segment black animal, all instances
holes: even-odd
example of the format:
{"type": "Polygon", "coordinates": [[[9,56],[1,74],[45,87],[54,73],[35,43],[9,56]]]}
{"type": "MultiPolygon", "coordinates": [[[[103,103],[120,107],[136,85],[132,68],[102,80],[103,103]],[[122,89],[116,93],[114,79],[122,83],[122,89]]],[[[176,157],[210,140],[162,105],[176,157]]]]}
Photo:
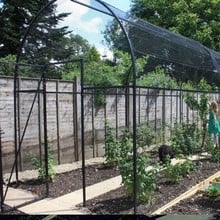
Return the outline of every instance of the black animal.
{"type": "Polygon", "coordinates": [[[174,152],[171,146],[167,145],[163,144],[165,145],[161,145],[159,148],[159,157],[160,161],[164,164],[171,161],[169,160],[173,158],[174,158],[175,154],[174,156],[174,152]]]}

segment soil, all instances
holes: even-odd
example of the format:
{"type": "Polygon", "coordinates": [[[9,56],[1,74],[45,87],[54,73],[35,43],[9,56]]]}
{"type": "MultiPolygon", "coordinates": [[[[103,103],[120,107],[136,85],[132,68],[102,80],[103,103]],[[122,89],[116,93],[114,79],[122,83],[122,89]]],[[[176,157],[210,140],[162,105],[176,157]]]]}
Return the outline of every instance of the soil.
{"type": "MultiPolygon", "coordinates": [[[[82,170],[81,168],[72,171],[59,174],[56,175],[53,181],[49,182],[49,192],[48,197],[55,198],[66,194],[82,188],[82,170]]],[[[119,171],[116,167],[114,168],[103,165],[92,165],[94,166],[89,166],[85,168],[85,178],[86,186],[90,186],[91,185],[105,180],[116,176],[120,175],[119,171]]],[[[22,181],[18,183],[12,183],[11,186],[14,187],[24,189],[29,191],[40,196],[41,196],[45,195],[46,189],[46,184],[38,179],[32,179],[34,180],[23,181],[25,182],[22,181]]]]}
{"type": "MultiPolygon", "coordinates": [[[[172,183],[167,179],[162,172],[157,182],[158,188],[152,199],[151,204],[137,204],[137,214],[146,215],[150,216],[154,211],[171,201],[178,196],[188,190],[194,185],[205,179],[219,170],[219,167],[214,163],[207,160],[202,161],[197,161],[197,166],[196,170],[192,172],[182,180],[177,183],[172,183]]],[[[91,200],[86,202],[87,208],[93,213],[102,215],[109,214],[132,214],[134,209],[132,200],[127,196],[124,188],[121,187],[118,189],[110,192],[91,200]]],[[[214,205],[212,209],[208,208],[204,201],[199,208],[197,205],[196,207],[192,206],[192,201],[189,205],[190,209],[185,208],[179,209],[177,213],[175,209],[171,209],[166,213],[173,214],[187,214],[187,215],[200,213],[207,214],[219,214],[219,209],[216,209],[216,207],[220,207],[219,203],[214,208],[214,205]]]]}
{"type": "MultiPolygon", "coordinates": [[[[205,179],[219,170],[219,165],[208,160],[196,161],[196,170],[187,175],[184,179],[177,183],[173,183],[165,177],[162,171],[157,181],[158,186],[156,191],[150,204],[137,204],[137,214],[145,215],[149,215],[156,210],[186,191],[199,182],[205,179]]],[[[121,187],[117,189],[90,200],[86,201],[86,207],[94,214],[102,215],[115,214],[133,214],[133,202],[126,194],[124,187],[121,187]]],[[[209,205],[214,203],[196,194],[196,195],[191,198],[180,203],[171,209],[166,211],[167,214],[188,214],[186,215],[195,214],[220,214],[219,209],[220,206],[219,202],[214,205],[209,205]]],[[[53,182],[49,182],[49,197],[55,198],[57,197],[76,190],[82,188],[82,169],[79,169],[61,174],[57,174],[53,182]]],[[[107,167],[103,165],[86,166],[86,186],[120,175],[119,169],[115,168],[107,167]]],[[[45,191],[45,183],[43,183],[38,180],[30,180],[32,181],[20,182],[17,187],[28,190],[39,195],[43,195],[45,191]]]]}
{"type": "Polygon", "coordinates": [[[220,216],[220,202],[219,198],[212,198],[205,195],[201,192],[197,192],[196,194],[189,198],[180,202],[176,205],[166,210],[165,214],[170,214],[174,213],[177,214],[188,213],[192,214],[201,215],[214,214],[220,216]]]}

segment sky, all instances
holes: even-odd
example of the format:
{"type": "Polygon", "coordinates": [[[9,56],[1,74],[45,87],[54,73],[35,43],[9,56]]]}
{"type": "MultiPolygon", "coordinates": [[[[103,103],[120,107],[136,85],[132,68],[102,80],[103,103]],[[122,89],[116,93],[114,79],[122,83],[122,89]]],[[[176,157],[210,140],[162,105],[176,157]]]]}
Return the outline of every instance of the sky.
{"type": "MultiPolygon", "coordinates": [[[[56,3],[58,5],[57,9],[57,13],[68,12],[72,13],[59,25],[64,26],[68,26],[70,31],[83,37],[83,38],[87,39],[91,46],[95,46],[102,56],[111,56],[111,54],[108,50],[108,48],[103,45],[104,38],[103,37],[103,32],[106,26],[111,19],[112,21],[112,17],[106,15],[79,4],[70,0],[57,0],[56,3]]],[[[121,10],[126,12],[130,9],[131,1],[133,0],[101,0],[121,10]]],[[[75,0],[84,3],[89,6],[93,2],[99,3],[94,0],[75,0]]],[[[0,8],[2,4],[2,0],[0,0],[0,8]]],[[[101,4],[98,5],[102,6],[101,4]]]]}
{"type": "MultiPolygon", "coordinates": [[[[89,8],[73,2],[69,0],[59,0],[56,2],[58,6],[57,9],[57,13],[66,12],[72,12],[59,26],[68,26],[69,30],[73,31],[74,34],[78,34],[84,38],[87,39],[90,45],[95,46],[101,55],[110,56],[112,55],[108,50],[103,44],[103,36],[102,32],[104,31],[106,26],[108,22],[112,20],[112,17],[108,16],[96,11],[89,8]]],[[[131,0],[102,0],[105,2],[125,12],[129,10],[131,2],[131,0]]],[[[91,5],[91,0],[79,0],[87,5],[91,5]]]]}
{"type": "MultiPolygon", "coordinates": [[[[107,56],[111,59],[111,53],[103,44],[103,35],[102,33],[105,29],[105,27],[113,18],[102,13],[96,11],[89,8],[76,3],[69,0],[57,0],[56,3],[58,5],[57,9],[57,13],[68,12],[72,13],[64,21],[59,24],[59,26],[68,26],[70,31],[75,34],[78,34],[84,38],[88,40],[89,44],[96,47],[96,48],[102,56],[107,56]]],[[[131,2],[131,0],[101,0],[125,12],[129,10],[131,2]]],[[[90,5],[93,0],[78,0],[78,1],[87,4],[85,5],[90,5]]],[[[2,0],[0,0],[0,8],[1,4],[2,0]]],[[[99,3],[97,4],[102,6],[99,3]]]]}

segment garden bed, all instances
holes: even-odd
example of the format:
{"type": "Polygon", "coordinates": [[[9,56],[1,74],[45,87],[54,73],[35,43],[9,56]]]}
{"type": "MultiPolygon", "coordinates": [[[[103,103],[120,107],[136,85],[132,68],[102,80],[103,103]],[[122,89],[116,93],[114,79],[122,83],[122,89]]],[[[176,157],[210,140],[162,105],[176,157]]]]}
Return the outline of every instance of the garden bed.
{"type": "MultiPolygon", "coordinates": [[[[71,171],[66,172],[57,174],[53,180],[53,181],[49,182],[49,197],[54,198],[58,197],[77,190],[82,188],[82,169],[78,168],[71,171]]],[[[120,170],[116,167],[110,167],[103,164],[98,164],[94,165],[87,165],[85,168],[85,177],[86,187],[108,179],[115,177],[120,175],[120,170]]],[[[38,179],[34,178],[29,180],[19,181],[18,183],[12,182],[10,185],[11,187],[24,189],[29,191],[40,196],[45,194],[46,183],[38,179]]],[[[158,151],[150,151],[149,154],[150,160],[150,164],[153,164],[158,161],[158,151]]]]}
{"type": "MultiPolygon", "coordinates": [[[[149,215],[157,209],[161,207],[175,198],[189,189],[194,185],[205,179],[219,170],[217,164],[207,160],[196,161],[196,170],[191,173],[178,183],[173,183],[165,177],[163,172],[160,173],[160,176],[157,181],[158,187],[152,198],[151,204],[137,204],[137,213],[140,214],[149,215]]],[[[133,213],[133,203],[131,199],[127,197],[125,189],[122,187],[85,202],[87,207],[93,214],[124,214],[133,213]]],[[[54,181],[49,184],[49,196],[54,198],[76,190],[82,188],[82,170],[80,169],[56,175],[54,181]]],[[[118,169],[104,166],[102,165],[95,165],[86,167],[86,185],[88,186],[113,177],[120,175],[118,169]]],[[[192,200],[185,200],[189,202],[190,209],[178,208],[170,209],[166,212],[170,214],[196,214],[200,213],[211,214],[215,214],[219,210],[214,208],[212,209],[207,208],[208,205],[203,205],[201,213],[198,207],[196,207],[193,213],[192,200]]],[[[37,180],[32,180],[30,181],[21,182],[18,186],[20,188],[25,189],[39,195],[45,192],[45,184],[37,180]]],[[[188,204],[183,203],[185,208],[188,204]]]]}
{"type": "Polygon", "coordinates": [[[177,214],[181,214],[186,213],[190,215],[207,215],[212,214],[220,216],[220,200],[216,200],[208,196],[206,196],[202,193],[200,191],[196,193],[196,194],[185,200],[180,201],[179,203],[174,206],[170,208],[165,211],[166,214],[173,214],[173,213],[177,214]]]}
{"type": "MultiPolygon", "coordinates": [[[[55,198],[66,194],[82,188],[82,168],[63,173],[57,174],[54,179],[53,181],[49,182],[49,193],[48,197],[55,198]]],[[[85,167],[85,176],[86,186],[90,186],[91,185],[105,180],[119,175],[120,174],[118,169],[116,168],[108,167],[104,165],[94,165],[90,166],[85,167]]],[[[46,184],[40,180],[38,179],[32,179],[34,180],[21,181],[17,184],[18,183],[12,183],[11,186],[12,187],[24,189],[29,191],[40,196],[44,195],[45,194],[46,184]]]]}
{"type": "MultiPolygon", "coordinates": [[[[158,185],[157,190],[152,199],[151,204],[137,204],[137,214],[151,215],[153,212],[164,205],[191,188],[194,185],[207,178],[211,175],[217,172],[219,169],[216,164],[207,160],[201,161],[196,161],[197,166],[195,171],[192,172],[183,179],[178,183],[172,183],[165,177],[163,171],[157,181],[158,185]]],[[[124,214],[133,213],[133,202],[127,196],[124,187],[120,187],[120,188],[110,192],[91,200],[86,203],[87,207],[92,213],[101,214],[124,214]]],[[[191,214],[189,210],[183,209],[178,212],[178,214],[191,214]]],[[[209,209],[204,212],[207,214],[215,214],[219,210],[209,210],[209,209]]],[[[169,214],[176,214],[175,209],[172,212],[171,208],[169,214]]],[[[196,213],[201,213],[198,209],[196,213]]],[[[201,207],[203,210],[207,207],[201,207]]]]}

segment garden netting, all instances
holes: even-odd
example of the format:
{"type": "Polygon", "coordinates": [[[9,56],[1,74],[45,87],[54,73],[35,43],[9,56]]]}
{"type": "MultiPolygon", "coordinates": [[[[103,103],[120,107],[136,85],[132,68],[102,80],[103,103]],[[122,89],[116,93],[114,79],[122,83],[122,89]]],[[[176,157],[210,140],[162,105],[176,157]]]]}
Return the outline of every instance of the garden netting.
{"type": "MultiPolygon", "coordinates": [[[[210,83],[220,81],[220,53],[206,47],[200,43],[192,39],[180,35],[154,25],[136,17],[132,16],[128,12],[124,12],[106,3],[102,4],[101,1],[91,0],[89,5],[87,6],[103,13],[110,15],[114,14],[121,22],[127,33],[131,43],[133,51],[136,57],[145,56],[149,56],[149,71],[159,65],[166,66],[170,71],[182,74],[182,78],[186,79],[198,74],[205,77],[210,83]]],[[[81,0],[82,1],[73,1],[85,5],[85,1],[81,0]]]]}

